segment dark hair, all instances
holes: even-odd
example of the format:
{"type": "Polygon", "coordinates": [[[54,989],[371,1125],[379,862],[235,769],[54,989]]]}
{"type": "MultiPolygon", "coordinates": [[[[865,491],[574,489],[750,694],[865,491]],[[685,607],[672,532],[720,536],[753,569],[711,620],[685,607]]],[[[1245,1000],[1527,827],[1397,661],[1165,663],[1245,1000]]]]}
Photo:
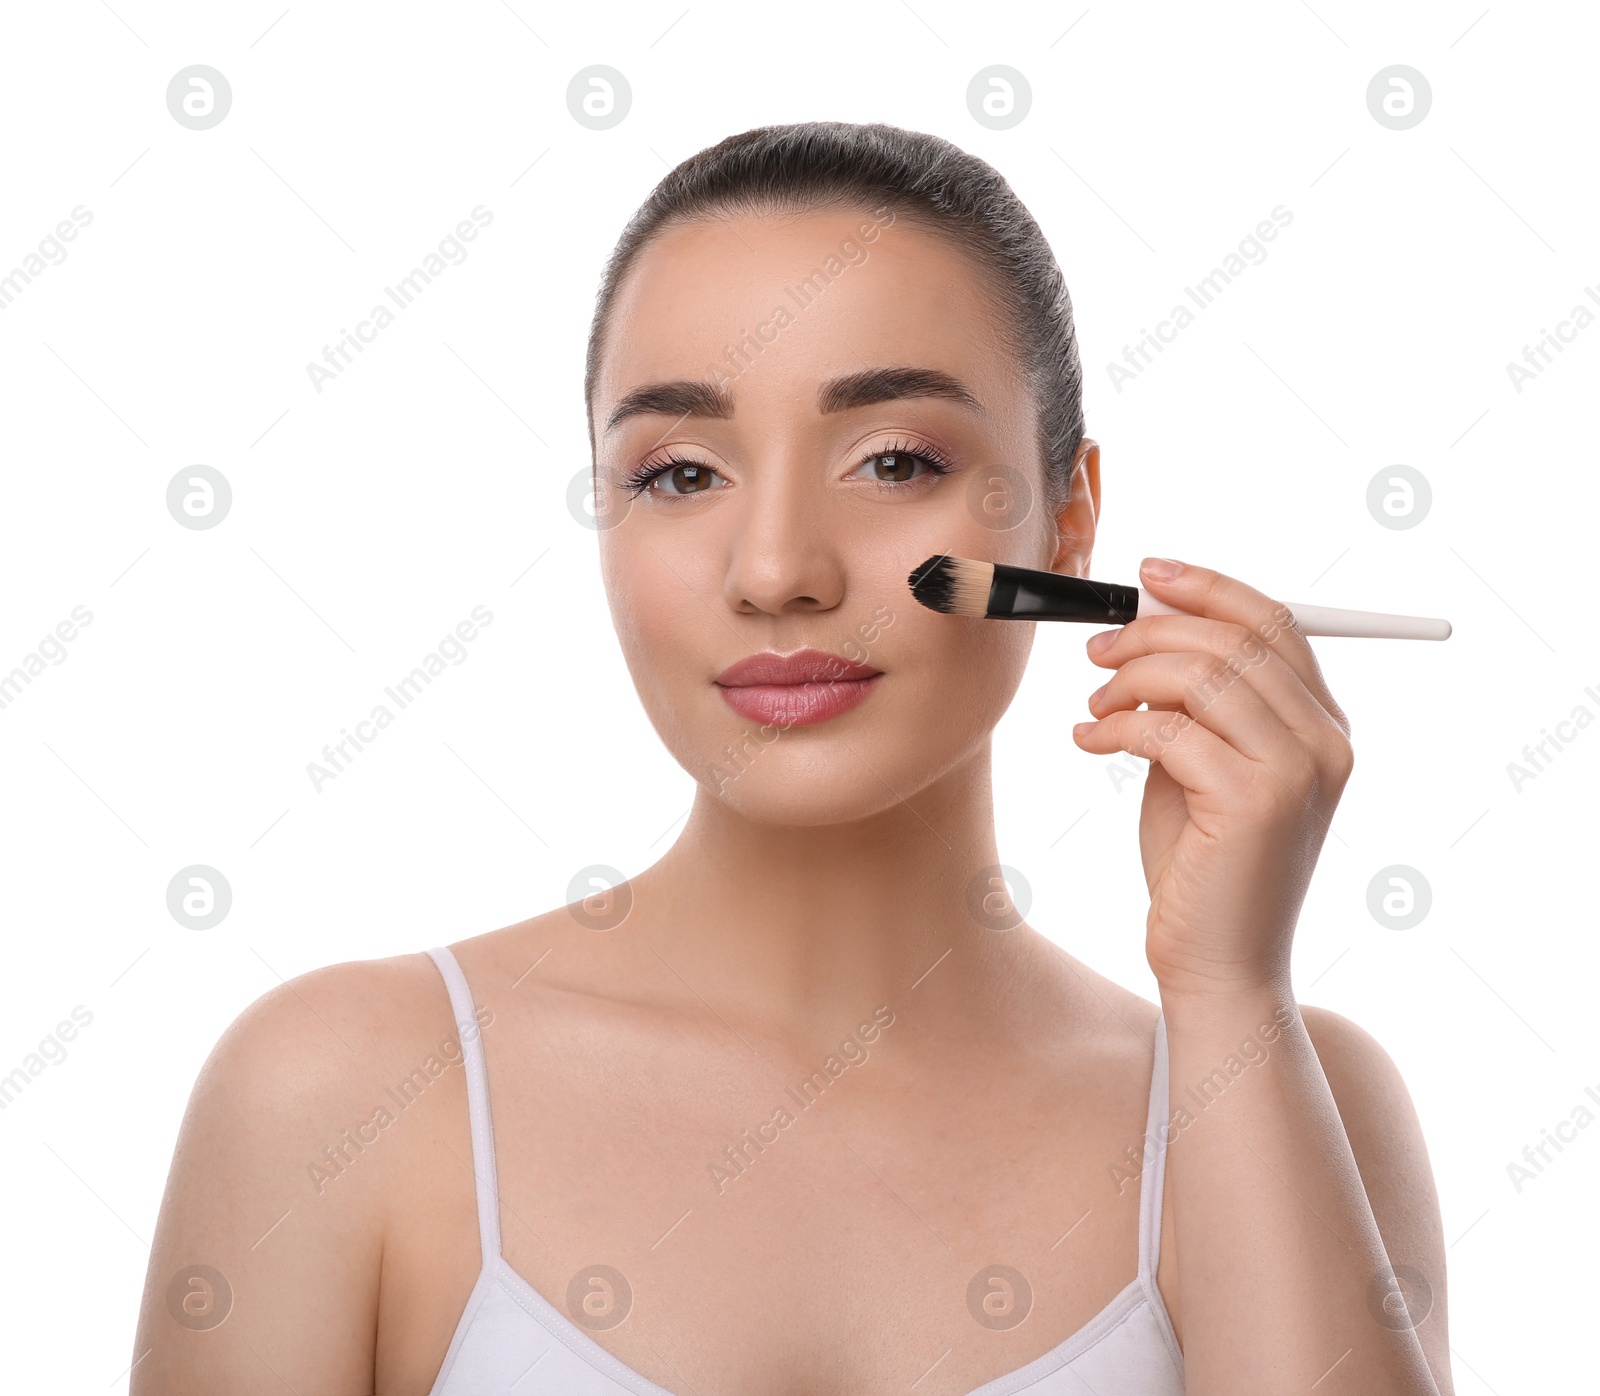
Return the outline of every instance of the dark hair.
{"type": "Polygon", "coordinates": [[[1002,311],[1004,341],[1022,365],[1039,411],[1039,445],[1052,512],[1067,499],[1072,462],[1082,437],[1082,377],[1070,296],[1053,253],[1032,215],[1000,174],[985,161],[936,136],[885,124],[822,121],[760,127],[729,137],[679,163],[657,185],[626,226],[605,267],[587,348],[585,402],[593,451],[592,400],[611,306],[622,281],[652,237],[669,227],[734,212],[794,211],[840,206],[892,211],[952,240],[973,258],[1002,311]]]}

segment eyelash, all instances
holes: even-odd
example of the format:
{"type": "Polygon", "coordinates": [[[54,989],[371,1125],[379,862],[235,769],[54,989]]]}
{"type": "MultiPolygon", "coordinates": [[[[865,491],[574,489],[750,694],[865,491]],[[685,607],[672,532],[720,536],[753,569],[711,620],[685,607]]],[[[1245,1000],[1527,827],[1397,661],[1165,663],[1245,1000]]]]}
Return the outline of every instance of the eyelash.
{"type": "MultiPolygon", "coordinates": [[[[899,440],[865,454],[856,464],[856,469],[880,457],[907,456],[923,462],[935,476],[948,474],[955,466],[939,452],[923,443],[910,443],[899,440]]],[[[695,466],[717,473],[703,461],[673,455],[664,460],[641,465],[623,480],[630,497],[636,497],[647,491],[654,478],[680,466],[695,466]]],[[[890,489],[900,488],[912,482],[879,480],[870,482],[890,489]]],[[[685,496],[662,495],[667,498],[685,496]]]]}

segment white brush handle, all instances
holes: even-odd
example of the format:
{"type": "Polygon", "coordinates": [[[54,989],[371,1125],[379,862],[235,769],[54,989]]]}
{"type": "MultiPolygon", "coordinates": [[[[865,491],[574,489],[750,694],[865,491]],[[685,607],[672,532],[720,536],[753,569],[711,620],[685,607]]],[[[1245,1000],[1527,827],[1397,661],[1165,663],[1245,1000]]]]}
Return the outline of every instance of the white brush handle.
{"type": "MultiPolygon", "coordinates": [[[[1451,623],[1443,619],[1339,608],[1319,605],[1285,602],[1305,635],[1436,640],[1447,639],[1452,631],[1451,623]]],[[[1169,614],[1193,614],[1162,601],[1144,589],[1138,588],[1138,615],[1169,614]]]]}

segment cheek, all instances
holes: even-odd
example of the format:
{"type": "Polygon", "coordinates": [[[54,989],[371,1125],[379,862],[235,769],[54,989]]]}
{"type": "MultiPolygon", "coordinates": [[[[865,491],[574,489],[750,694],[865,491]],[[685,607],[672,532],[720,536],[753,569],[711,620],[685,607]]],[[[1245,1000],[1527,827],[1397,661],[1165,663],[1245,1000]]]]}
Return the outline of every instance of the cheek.
{"type": "Polygon", "coordinates": [[[707,682],[712,655],[720,653],[706,627],[716,623],[707,605],[695,599],[696,594],[712,605],[721,603],[715,586],[709,592],[704,576],[685,576],[684,567],[693,565],[693,558],[667,558],[624,525],[602,534],[600,546],[602,574],[614,627],[626,662],[644,707],[659,728],[671,722],[675,705],[681,703],[687,686],[707,682]]]}
{"type": "Polygon", "coordinates": [[[905,630],[895,637],[903,695],[930,745],[954,750],[966,747],[991,730],[1012,702],[1026,669],[1036,627],[1032,623],[953,616],[934,612],[911,601],[905,613],[905,630]]]}

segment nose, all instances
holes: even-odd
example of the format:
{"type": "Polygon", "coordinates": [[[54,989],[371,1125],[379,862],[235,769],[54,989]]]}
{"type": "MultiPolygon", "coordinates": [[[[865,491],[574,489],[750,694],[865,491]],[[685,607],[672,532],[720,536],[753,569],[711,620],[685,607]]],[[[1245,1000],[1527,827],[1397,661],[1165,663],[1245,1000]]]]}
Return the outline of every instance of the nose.
{"type": "Polygon", "coordinates": [[[795,611],[825,611],[840,605],[845,589],[845,572],[841,552],[839,527],[831,527],[827,507],[814,467],[807,469],[804,463],[776,461],[758,463],[729,522],[732,530],[723,595],[731,608],[741,613],[761,612],[774,615],[795,611]]]}

